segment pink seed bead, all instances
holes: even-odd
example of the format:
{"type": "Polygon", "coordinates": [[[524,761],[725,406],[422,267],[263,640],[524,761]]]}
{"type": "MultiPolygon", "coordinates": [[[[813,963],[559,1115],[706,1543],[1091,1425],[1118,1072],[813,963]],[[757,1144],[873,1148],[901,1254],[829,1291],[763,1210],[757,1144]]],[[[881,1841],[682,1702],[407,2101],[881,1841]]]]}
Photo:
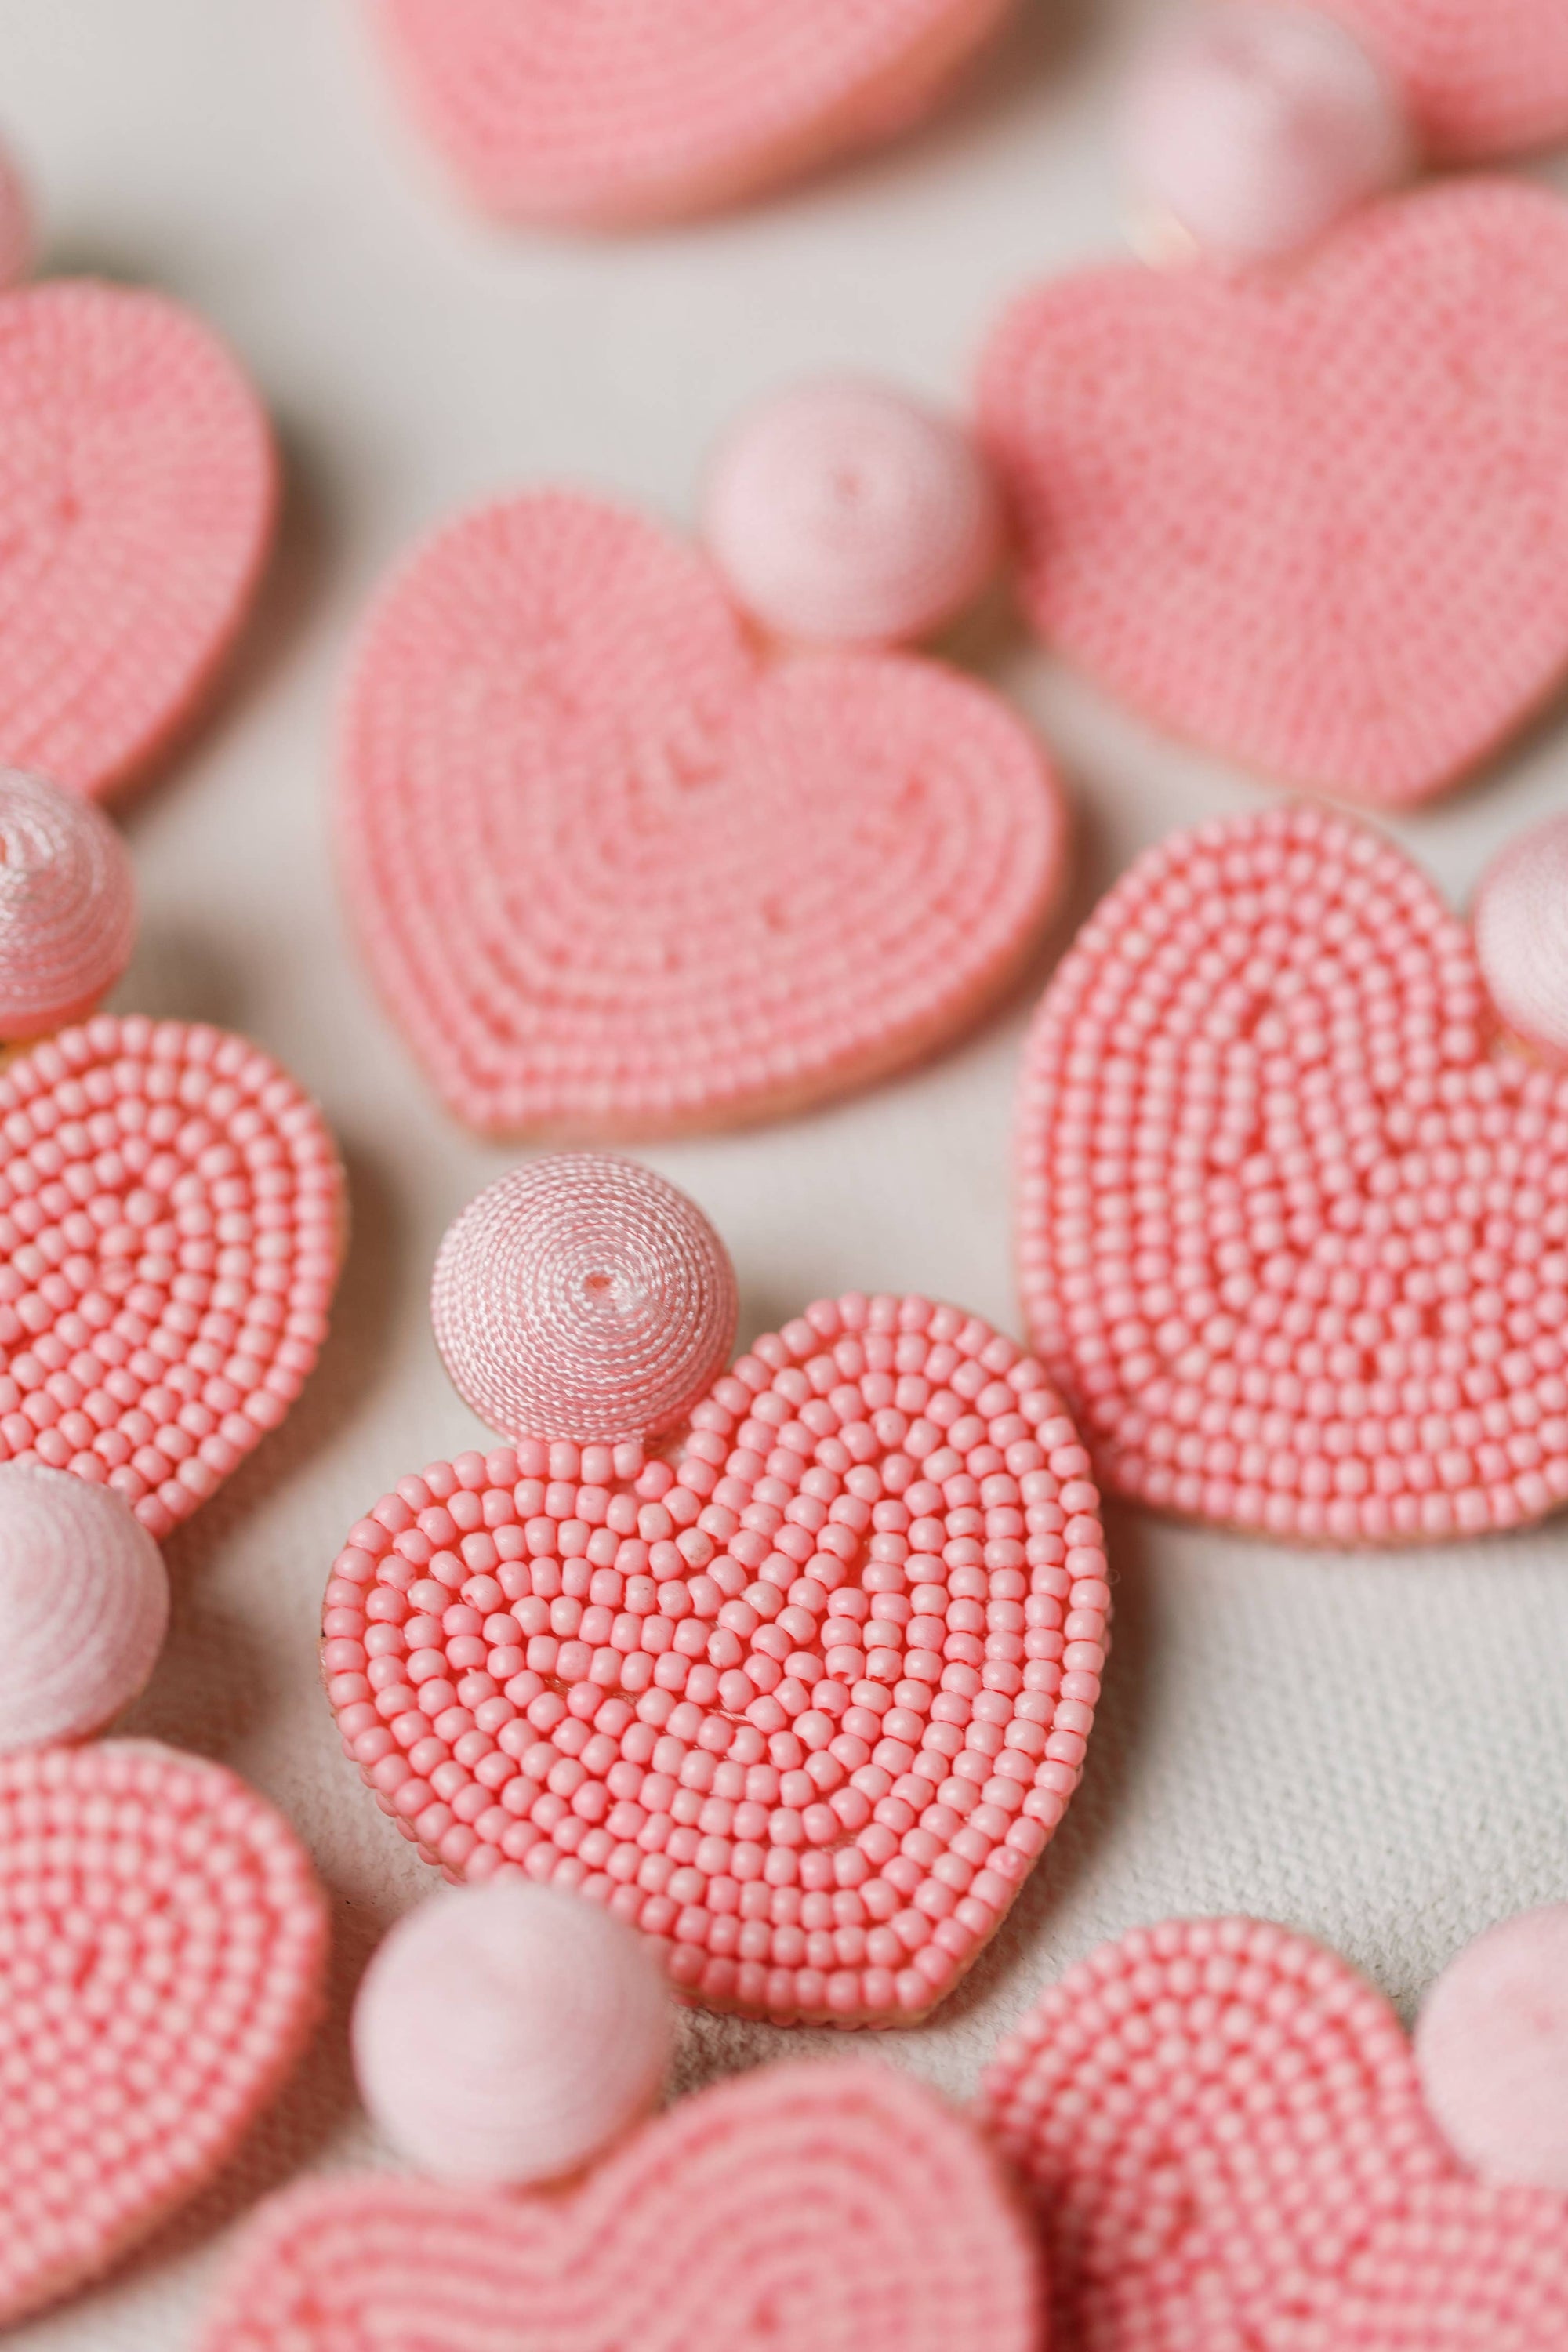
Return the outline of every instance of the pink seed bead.
{"type": "Polygon", "coordinates": [[[1180,26],[1157,37],[1134,72],[1121,111],[1124,172],[1143,204],[1201,247],[1230,260],[1251,261],[1282,255],[1313,240],[1360,204],[1396,184],[1411,165],[1412,143],[1396,90],[1375,58],[1332,13],[1288,0],[1211,0],[1180,26]]]}
{"type": "Polygon", "coordinates": [[[144,1686],[160,1653],[167,1623],[169,1598],[165,1569],[156,1543],[111,1489],[42,1466],[11,1464],[0,1467],[0,1751],[81,1738],[103,1726],[144,1686]]]}
{"type": "Polygon", "coordinates": [[[117,982],[131,960],[136,934],[136,897],[132,863],[119,832],[89,802],[39,777],[13,770],[0,772],[0,1039],[21,1040],[47,1033],[89,1013],[117,982]]]}
{"type": "Polygon", "coordinates": [[[957,424],[889,386],[854,379],[829,379],[799,385],[765,400],[742,418],[719,446],[706,486],[702,528],[709,551],[737,600],[767,629],[783,639],[826,646],[883,646],[918,640],[949,622],[977,595],[997,562],[1000,541],[999,503],[984,460],[957,424]]]}
{"type": "Polygon", "coordinates": [[[437,1261],[431,1311],[438,1347],[459,1394],[494,1429],[512,1438],[546,1433],[584,1444],[647,1438],[674,1424],[722,1368],[732,1342],[738,1309],[733,1266],[719,1235],[694,1202],[658,1175],[633,1162],[588,1153],[549,1156],[502,1177],[472,1202],[449,1229],[437,1261]]]}
{"type": "Polygon", "coordinates": [[[1485,983],[1502,1023],[1518,1037],[1554,1062],[1568,1061],[1568,820],[1556,816],[1506,846],[1483,875],[1471,916],[1476,951],[1485,983]]]}
{"type": "Polygon", "coordinates": [[[1421,2011],[1415,2035],[1415,2058],[1426,2100],[1440,2128],[1463,2160],[1486,2180],[1568,2191],[1568,1906],[1559,1903],[1509,1919],[1465,1948],[1440,1975],[1421,2011]]]}
{"type": "Polygon", "coordinates": [[[658,2095],[669,2057],[672,2008],[659,1971],[635,1935],[595,1905],[550,1888],[500,1883],[439,1895],[403,1918],[380,1948],[362,1984],[352,2021],[354,2060],[362,2094],[374,2119],[405,2158],[437,2179],[477,2187],[519,2186],[559,2178],[577,2169],[647,2111],[658,2095]]]}

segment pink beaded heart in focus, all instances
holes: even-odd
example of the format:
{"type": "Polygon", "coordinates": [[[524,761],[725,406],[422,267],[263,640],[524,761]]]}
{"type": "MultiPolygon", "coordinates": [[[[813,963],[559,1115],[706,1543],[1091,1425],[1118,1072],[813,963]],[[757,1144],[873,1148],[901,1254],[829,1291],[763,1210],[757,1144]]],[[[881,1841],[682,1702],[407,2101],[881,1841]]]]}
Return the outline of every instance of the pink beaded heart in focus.
{"type": "Polygon", "coordinates": [[[1428,2116],[1407,2037],[1388,2005],[1336,1957],[1281,1928],[1237,1919],[1167,1923],[1101,1949],[1049,1990],[988,2073],[982,2111],[1034,2197],[1055,2299],[1052,2343],[1069,2352],[1555,2352],[1568,2337],[1568,2197],[1539,2189],[1487,2186],[1467,2178],[1428,2116]]]}
{"type": "Polygon", "coordinates": [[[1109,1600],[1099,1504],[1085,1452],[1038,1366],[979,1319],[924,1300],[851,1297],[820,1303],[743,1357],[691,1411],[682,1444],[645,1461],[641,1446],[525,1443],[407,1478],[352,1530],[325,1594],[323,1670],[347,1750],[396,1825],[450,1875],[478,1881],[509,1871],[584,1892],[657,1941],[677,1989],[704,2006],[848,2024],[911,2022],[946,1993],[996,1929],[1076,1788],[1099,1693],[1109,1600]]]}
{"type": "Polygon", "coordinates": [[[1065,829],[1060,793],[1037,745],[994,694],[932,662],[900,656],[824,655],[764,664],[707,561],[640,519],[582,498],[546,493],[480,509],[438,533],[395,579],[372,616],[351,685],[343,758],[345,870],[353,908],[383,994],[449,1108],[480,1131],[652,1132],[779,1112],[879,1075],[943,1044],[1005,985],[1037,937],[1060,878],[1065,829]]]}
{"type": "Polygon", "coordinates": [[[1568,211],[1557,197],[1522,184],[1487,181],[1370,205],[1288,269],[1237,277],[1219,269],[1100,268],[1024,298],[1005,320],[984,362],[981,407],[989,446],[1015,496],[1022,535],[1025,602],[1040,635],[1153,719],[1261,772],[1377,805],[1410,807],[1452,784],[1490,755],[1555,693],[1568,670],[1568,211]]]}
{"type": "Polygon", "coordinates": [[[627,225],[715,210],[901,131],[928,110],[1010,9],[1012,0],[617,0],[611,8],[560,0],[373,0],[413,108],[461,184],[483,208],[511,219],[606,226],[627,225]]]}
{"type": "Polygon", "coordinates": [[[318,2015],[326,1949],[325,1909],[306,1858],[281,1818],[224,1769],[142,1740],[0,1756],[0,2326],[6,2326],[97,2274],[218,2170],[292,2065],[318,2015]]]}
{"type": "Polygon", "coordinates": [[[1306,1540],[1384,1541],[1481,1532],[1537,1519],[1568,1496],[1568,1080],[1501,1046],[1468,932],[1411,863],[1370,829],[1300,805],[1179,835],[1143,856],[1094,913],[1046,992],[1026,1045],[1019,1106],[1020,1249],[1026,1316],[1041,1356],[1073,1403],[1108,1486],[1162,1509],[1306,1540]]]}
{"type": "Polygon", "coordinates": [[[605,2352],[610,2346],[689,2352],[1032,2352],[1038,2341],[1037,2260],[1026,2226],[973,2130],[926,2091],[880,2066],[842,2063],[773,2067],[742,2076],[679,2103],[564,2196],[461,2191],[395,2178],[313,2183],[275,2200],[249,2234],[201,2343],[204,2352],[405,2352],[436,2345],[449,2352],[605,2352]]]}
{"type": "Polygon", "coordinates": [[[281,1069],[248,1041],[202,1025],[101,1015],[34,1048],[0,1075],[0,1461],[38,1462],[117,1488],[154,1537],[163,1537],[207,1497],[287,1411],[312,1366],[323,1334],[342,1244],[342,1179],[334,1147],[317,1109],[281,1069]]]}
{"type": "Polygon", "coordinates": [[[1435,162],[1458,164],[1510,155],[1568,137],[1568,11],[1553,0],[1314,0],[1315,4],[1344,23],[1396,77],[1426,150],[1435,162]]]}
{"type": "Polygon", "coordinates": [[[277,469],[266,415],[236,363],[204,326],[174,304],[147,292],[85,281],[54,281],[0,296],[0,763],[36,771],[64,785],[100,798],[142,774],[190,719],[233,641],[256,587],[272,532],[277,469]]]}

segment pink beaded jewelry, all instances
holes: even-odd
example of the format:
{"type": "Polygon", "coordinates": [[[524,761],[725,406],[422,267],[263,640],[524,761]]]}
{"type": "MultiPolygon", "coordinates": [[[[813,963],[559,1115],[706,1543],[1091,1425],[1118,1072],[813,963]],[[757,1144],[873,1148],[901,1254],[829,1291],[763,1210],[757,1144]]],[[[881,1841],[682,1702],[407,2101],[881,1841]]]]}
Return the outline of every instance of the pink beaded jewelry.
{"type": "Polygon", "coordinates": [[[459,183],[481,207],[508,218],[606,226],[645,223],[717,210],[900,133],[931,110],[1010,9],[1012,0],[858,0],[847,10],[836,0],[617,0],[614,7],[563,10],[545,0],[374,0],[375,14],[412,107],[459,183]]]}
{"type": "MultiPolygon", "coordinates": [[[[395,1826],[450,1876],[476,1883],[524,1879],[582,1891],[654,1943],[679,1992],[708,2007],[848,2025],[913,2022],[945,1994],[995,1931],[1077,1787],[1099,1692],[1109,1608],[1103,1535],[1086,1454],[1038,1366],[978,1318],[925,1300],[847,1295],[758,1339],[650,1454],[635,1437],[583,1444],[544,1433],[405,1478],[351,1530],[326,1590],[321,1666],[347,1751],[395,1826]]],[[[536,1367],[538,1397],[569,1392],[578,1367],[570,1359],[536,1367]]]]}
{"type": "Polygon", "coordinates": [[[726,2082],[679,2105],[567,2194],[506,2196],[394,2178],[312,2182],[276,2199],[248,2232],[201,2339],[202,2352],[331,2352],[352,2345],[438,2344],[446,2352],[582,2352],[658,2344],[664,2352],[1032,2352],[1039,2343],[1037,2267],[1028,2231],[976,2136],[928,2091],[878,2065],[838,2063],[774,2066],[726,2082]]]}
{"type": "Polygon", "coordinates": [[[0,1751],[79,1739],[100,1728],[141,1691],[150,1676],[165,1637],[169,1605],[168,1580],[157,1544],[116,1494],[63,1472],[16,1462],[0,1467],[0,1751]]]}
{"type": "Polygon", "coordinates": [[[1051,2343],[1082,2352],[1175,2352],[1187,2347],[1292,2352],[1310,2345],[1357,2352],[1552,2352],[1568,2336],[1568,2199],[1542,2189],[1496,2187],[1467,2177],[1428,2115],[1408,2041],[1388,2005],[1337,1958],[1281,1927],[1221,1918],[1140,1929],[1068,1972],[1001,2052],[985,2080],[981,2114],[1031,2193],[1053,2299],[1051,2343]]]}
{"type": "Polygon", "coordinates": [[[1514,1917],[1491,1929],[1460,1953],[1439,1978],[1421,2012],[1415,2038],[1415,2059],[1426,2103],[1446,2137],[1479,2176],[1492,2182],[1550,2188],[1568,2196],[1568,1904],[1556,1904],[1514,1917]]]}
{"type": "Polygon", "coordinates": [[[763,664],[708,563],[638,518],[580,497],[543,493],[481,509],[436,534],[393,582],[369,620],[351,681],[342,759],[342,824],[351,905],[384,998],[450,1110],[481,1132],[648,1133],[778,1114],[888,1072],[941,1046],[992,1002],[1037,941],[1063,871],[1065,823],[1060,789],[1039,748],[995,695],[931,662],[897,656],[822,656],[763,664]]]}
{"type": "Polygon", "coordinates": [[[1381,1542],[1483,1532],[1540,1518],[1568,1496],[1568,1085],[1499,1045],[1469,938],[1423,877],[1393,845],[1352,821],[1299,805],[1173,837],[1140,860],[1096,910],[1047,991],[1026,1048],[1019,1104],[1020,1250],[1026,1311],[1036,1347],[1075,1407],[1107,1485],[1154,1507],[1308,1541],[1381,1542]]]}
{"type": "Polygon", "coordinates": [[[136,894],[131,857],[119,833],[91,803],[41,778],[0,770],[0,1040],[27,1040],[86,1017],[121,979],[131,958],[136,936],[136,894]]]}
{"type": "Polygon", "coordinates": [[[1505,847],[1484,874],[1471,915],[1476,951],[1483,980],[1504,1025],[1523,1043],[1554,1064],[1568,1061],[1568,819],[1550,819],[1505,847]]]}

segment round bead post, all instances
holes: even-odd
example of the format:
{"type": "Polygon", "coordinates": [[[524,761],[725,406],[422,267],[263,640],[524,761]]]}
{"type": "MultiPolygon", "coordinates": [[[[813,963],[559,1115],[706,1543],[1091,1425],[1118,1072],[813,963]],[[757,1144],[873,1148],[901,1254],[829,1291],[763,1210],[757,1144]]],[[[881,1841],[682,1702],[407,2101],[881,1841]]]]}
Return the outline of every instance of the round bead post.
{"type": "Polygon", "coordinates": [[[503,1177],[468,1205],[445,1236],[434,1273],[432,1315],[437,1344],[458,1393],[491,1428],[510,1437],[563,1439],[583,1444],[646,1440],[672,1427],[727,1363],[739,1310],[733,1268],[722,1241],[693,1202],[656,1173],[631,1161],[589,1153],[542,1158],[503,1177]]]}
{"type": "Polygon", "coordinates": [[[1487,2181],[1568,2191],[1568,1903],[1542,1907],[1500,1923],[1462,1950],[1436,1982],[1417,2022],[1414,2045],[1423,2088],[1434,2118],[1458,2154],[1487,2181]]]}
{"type": "Polygon", "coordinates": [[[736,599],[764,628],[782,640],[838,647],[885,647],[922,638],[950,621],[976,596],[997,564],[1002,533],[997,496],[983,457],[955,423],[890,387],[850,378],[804,383],[766,400],[744,415],[720,447],[707,482],[702,525],[708,550],[736,599]]]}
{"type": "Polygon", "coordinates": [[[91,1013],[122,976],[134,947],[137,917],[135,884],[131,856],[119,832],[91,802],[43,778],[17,771],[0,771],[0,1040],[13,1044],[49,1034],[91,1013]]]}
{"type": "Polygon", "coordinates": [[[0,1752],[81,1739],[108,1722],[145,1686],[163,1644],[170,1606],[166,1571],[158,1546],[117,1493],[72,1475],[35,1465],[0,1465],[0,1752]]]}
{"type": "Polygon", "coordinates": [[[1152,44],[1132,75],[1122,107],[1121,135],[1126,178],[1152,223],[1224,261],[1252,262],[1274,258],[1306,246],[1369,198],[1397,184],[1410,168],[1414,145],[1397,92],[1379,63],[1337,18],[1291,0],[1219,0],[1152,44]]]}
{"type": "Polygon", "coordinates": [[[511,1882],[439,1895],[400,1921],[374,1957],[357,1998],[351,2032],[361,2092],[374,2118],[403,2156],[437,2179],[470,2186],[518,2186],[562,2178],[576,2170],[653,2105],[666,2074],[671,2037],[671,2005],[657,1966],[632,1931],[580,1896],[511,1882]]]}
{"type": "Polygon", "coordinates": [[[1568,818],[1558,815],[1506,846],[1484,873],[1473,910],[1472,929],[1482,976],[1500,1019],[1511,1033],[1552,1062],[1568,1062],[1568,818]]]}

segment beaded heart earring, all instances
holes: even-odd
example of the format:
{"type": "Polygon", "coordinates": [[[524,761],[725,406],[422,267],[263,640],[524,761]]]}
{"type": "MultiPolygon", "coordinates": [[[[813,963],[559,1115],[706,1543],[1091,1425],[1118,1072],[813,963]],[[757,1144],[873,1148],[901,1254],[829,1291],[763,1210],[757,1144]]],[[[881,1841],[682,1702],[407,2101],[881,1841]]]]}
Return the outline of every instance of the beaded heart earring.
{"type": "Polygon", "coordinates": [[[113,1492],[56,1470],[10,1464],[0,1470],[0,2001],[5,2063],[0,2069],[0,2326],[11,2324],[96,2277],[219,2171],[301,2053],[321,2009],[327,1937],[324,1906],[308,1859],[281,1818],[224,1768],[142,1738],[80,1745],[143,1687],[162,1644],[169,1609],[166,1576],[157,1544],[113,1492]]]}
{"type": "Polygon", "coordinates": [[[650,1940],[679,1991],[703,2005],[791,2021],[912,2022],[942,1999],[997,1929],[1077,1787],[1099,1693],[1110,1603],[1099,1505],[1082,1445],[1036,1362],[975,1317],[913,1297],[823,1300],[724,1369],[735,1321],[735,1279],[721,1241],[692,1202],[648,1171],[612,1159],[564,1156],[526,1165],[479,1196],[448,1233],[435,1271],[437,1339],[459,1391],[508,1441],[405,1478],[350,1531],[326,1589],[321,1664],[346,1748],[382,1808],[430,1862],[469,1883],[531,1881],[577,1890],[650,1940]]]}
{"type": "Polygon", "coordinates": [[[315,2181],[274,2199],[247,2231],[201,2339],[202,2352],[323,2352],[339,2344],[419,2339],[455,2352],[569,2352],[654,2340],[672,2352],[1029,2352],[1038,2340],[1038,2269],[1027,2226],[981,2139],[931,2093],[886,2068],[854,2063],[773,2065],[705,2091],[631,2131],[658,2092],[672,2035],[668,1994],[633,1934],[579,1897],[526,1885],[494,1885],[439,1895],[403,1920],[373,1961],[353,2014],[354,2057],[368,2105],[402,2156],[426,2176],[315,2181]]]}
{"type": "Polygon", "coordinates": [[[950,423],[876,385],[837,382],[795,392],[742,425],[715,463],[704,516],[711,563],[633,514],[574,494],[536,493],[482,508],[442,530],[406,563],[370,615],[350,681],[342,758],[341,823],[350,907],[384,1001],[450,1111],[485,1133],[643,1134],[777,1115],[882,1076],[936,1050],[977,1018],[1029,956],[1058,896],[1066,854],[1063,794],[1043,751],[996,695],[931,660],[885,650],[945,622],[983,583],[999,548],[995,499],[981,461],[950,423]]]}

